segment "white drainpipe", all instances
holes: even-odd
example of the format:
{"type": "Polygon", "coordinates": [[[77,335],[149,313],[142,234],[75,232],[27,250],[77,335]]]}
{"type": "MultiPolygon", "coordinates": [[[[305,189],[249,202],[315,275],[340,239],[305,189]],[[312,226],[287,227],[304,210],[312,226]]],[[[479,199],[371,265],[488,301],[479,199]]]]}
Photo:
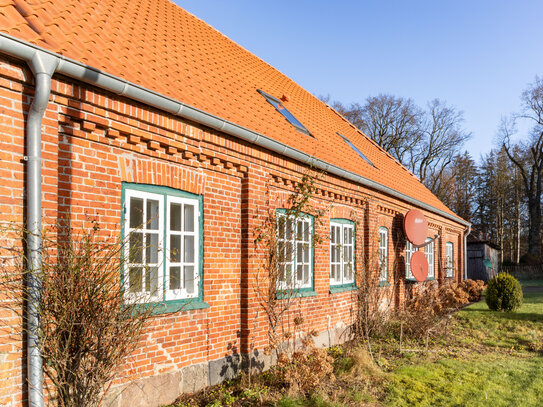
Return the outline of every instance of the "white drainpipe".
{"type": "Polygon", "coordinates": [[[39,344],[41,291],[41,281],[39,275],[42,263],[41,254],[42,243],[41,238],[41,129],[42,121],[49,99],[51,88],[51,78],[58,64],[58,59],[48,54],[38,51],[27,62],[35,77],[35,95],[27,119],[26,146],[27,154],[24,158],[27,163],[27,176],[26,183],[27,203],[26,207],[27,225],[27,255],[29,271],[27,279],[28,300],[27,311],[27,359],[29,407],[43,407],[43,371],[42,357],[39,344]]]}

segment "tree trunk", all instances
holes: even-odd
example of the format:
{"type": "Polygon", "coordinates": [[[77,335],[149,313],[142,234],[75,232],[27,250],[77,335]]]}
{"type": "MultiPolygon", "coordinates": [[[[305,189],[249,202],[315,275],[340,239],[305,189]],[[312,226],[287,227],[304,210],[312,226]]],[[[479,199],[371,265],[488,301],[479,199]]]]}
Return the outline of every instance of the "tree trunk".
{"type": "Polygon", "coordinates": [[[528,200],[529,214],[530,220],[529,224],[528,241],[528,253],[533,260],[539,260],[540,252],[540,238],[541,216],[541,202],[539,197],[534,196],[530,196],[528,200]]]}
{"type": "Polygon", "coordinates": [[[520,205],[518,193],[515,198],[516,202],[514,203],[516,204],[515,209],[516,222],[515,251],[515,263],[518,264],[520,260],[520,205]]]}

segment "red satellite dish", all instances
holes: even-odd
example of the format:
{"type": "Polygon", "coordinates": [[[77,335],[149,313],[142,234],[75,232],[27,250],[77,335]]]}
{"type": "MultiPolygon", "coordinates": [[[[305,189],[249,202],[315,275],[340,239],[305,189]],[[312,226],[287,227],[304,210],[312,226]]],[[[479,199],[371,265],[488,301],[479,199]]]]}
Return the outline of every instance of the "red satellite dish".
{"type": "Polygon", "coordinates": [[[412,209],[405,215],[404,220],[404,230],[409,241],[416,246],[422,245],[425,241],[428,235],[428,223],[424,215],[421,211],[416,209],[412,209]]]}
{"type": "Polygon", "coordinates": [[[428,275],[428,266],[429,268],[428,262],[424,254],[420,251],[416,251],[411,257],[410,266],[411,272],[415,279],[420,282],[425,280],[428,275]]]}

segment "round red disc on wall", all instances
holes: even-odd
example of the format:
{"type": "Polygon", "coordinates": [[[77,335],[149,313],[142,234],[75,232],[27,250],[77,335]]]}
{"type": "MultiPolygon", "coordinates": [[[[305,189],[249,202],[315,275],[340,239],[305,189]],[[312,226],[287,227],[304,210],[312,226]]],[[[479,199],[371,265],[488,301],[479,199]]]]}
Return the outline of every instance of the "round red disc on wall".
{"type": "Polygon", "coordinates": [[[420,251],[416,251],[411,257],[410,266],[411,272],[415,279],[420,282],[425,280],[428,275],[428,266],[429,268],[428,262],[424,254],[420,251]]]}
{"type": "Polygon", "coordinates": [[[404,230],[409,241],[416,246],[420,245],[424,243],[428,235],[428,223],[424,215],[421,211],[416,209],[412,209],[405,215],[404,220],[404,230]]]}

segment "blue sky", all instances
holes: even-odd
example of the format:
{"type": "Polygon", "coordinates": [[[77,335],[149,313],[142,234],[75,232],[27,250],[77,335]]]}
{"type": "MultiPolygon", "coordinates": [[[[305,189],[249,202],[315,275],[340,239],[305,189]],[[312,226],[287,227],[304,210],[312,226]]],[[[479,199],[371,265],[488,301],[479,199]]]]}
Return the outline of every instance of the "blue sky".
{"type": "Polygon", "coordinates": [[[464,112],[465,128],[473,133],[473,138],[465,147],[477,159],[492,148],[501,116],[520,110],[520,93],[538,75],[543,76],[543,0],[528,0],[386,1],[365,1],[277,0],[273,1],[237,0],[175,0],[178,4],[275,67],[316,95],[330,94],[331,98],[345,103],[364,102],[367,97],[383,93],[412,98],[421,106],[433,98],[441,98],[464,112]]]}

